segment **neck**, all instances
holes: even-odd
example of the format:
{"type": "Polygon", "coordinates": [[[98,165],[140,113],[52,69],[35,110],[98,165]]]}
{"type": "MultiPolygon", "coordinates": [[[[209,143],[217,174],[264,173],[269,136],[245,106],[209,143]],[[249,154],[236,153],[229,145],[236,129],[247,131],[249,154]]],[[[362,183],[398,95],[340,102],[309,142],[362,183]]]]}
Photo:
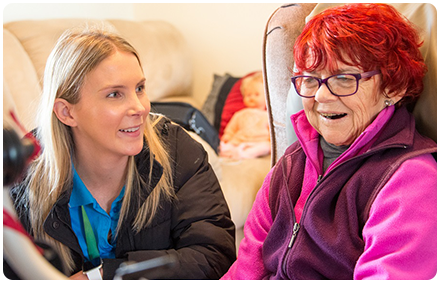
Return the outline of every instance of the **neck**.
{"type": "Polygon", "coordinates": [[[343,153],[350,147],[348,146],[338,146],[328,143],[321,135],[320,138],[320,145],[324,155],[323,168],[323,172],[325,172],[330,165],[343,153]]]}
{"type": "Polygon", "coordinates": [[[113,158],[113,160],[101,158],[101,159],[91,156],[81,156],[81,154],[75,154],[74,160],[74,164],[76,171],[87,188],[100,205],[106,212],[110,212],[111,205],[120,193],[125,183],[126,177],[126,170],[128,162],[128,156],[117,159],[113,158]]]}

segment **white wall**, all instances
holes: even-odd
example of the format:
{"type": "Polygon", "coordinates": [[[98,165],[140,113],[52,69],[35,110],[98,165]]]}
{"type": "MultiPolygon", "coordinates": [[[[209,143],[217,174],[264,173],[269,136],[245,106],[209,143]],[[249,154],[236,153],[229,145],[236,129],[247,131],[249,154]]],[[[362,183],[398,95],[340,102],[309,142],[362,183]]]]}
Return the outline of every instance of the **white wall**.
{"type": "Polygon", "coordinates": [[[96,3],[92,4],[86,3],[73,4],[65,3],[8,3],[3,8],[3,23],[20,20],[59,18],[83,18],[104,19],[108,18],[134,20],[133,4],[111,3],[101,4],[103,3],[96,3]]]}
{"type": "Polygon", "coordinates": [[[262,42],[265,26],[270,16],[281,4],[271,3],[210,4],[204,3],[198,4],[136,4],[135,13],[136,18],[143,20],[148,19],[164,19],[175,25],[184,35],[192,51],[194,66],[194,94],[204,100],[211,87],[214,74],[222,75],[227,72],[234,76],[242,76],[252,71],[261,69],[262,59],[262,42]]]}
{"type": "Polygon", "coordinates": [[[210,90],[214,74],[222,75],[228,73],[234,76],[242,76],[252,71],[261,69],[262,53],[262,42],[265,25],[270,16],[281,4],[273,3],[229,3],[225,4],[203,3],[141,3],[123,4],[119,3],[70,4],[54,3],[40,4],[12,3],[5,6],[3,10],[3,23],[17,20],[32,19],[63,18],[90,18],[99,19],[112,18],[132,20],[165,20],[176,26],[182,33],[186,39],[192,52],[194,75],[193,91],[199,102],[197,106],[201,107],[204,100],[210,90]]]}

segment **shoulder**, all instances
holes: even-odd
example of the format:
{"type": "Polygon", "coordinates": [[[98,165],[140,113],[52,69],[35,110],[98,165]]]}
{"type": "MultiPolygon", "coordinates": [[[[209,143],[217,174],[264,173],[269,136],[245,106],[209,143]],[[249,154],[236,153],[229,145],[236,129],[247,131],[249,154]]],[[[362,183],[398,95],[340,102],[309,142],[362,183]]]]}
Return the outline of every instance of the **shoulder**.
{"type": "Polygon", "coordinates": [[[437,170],[437,163],[432,155],[433,154],[423,154],[418,156],[408,159],[402,163],[392,176],[388,182],[387,186],[399,188],[406,187],[406,184],[411,183],[418,184],[417,188],[436,188],[437,170]]]}
{"type": "Polygon", "coordinates": [[[206,152],[202,145],[196,141],[180,126],[171,122],[168,118],[162,118],[155,126],[161,138],[164,142],[172,163],[176,178],[176,185],[183,183],[193,175],[200,167],[209,165],[206,152]]]}
{"type": "Polygon", "coordinates": [[[405,278],[432,278],[436,271],[436,257],[437,203],[436,162],[430,153],[409,159],[402,163],[378,194],[370,209],[369,216],[362,233],[366,245],[364,252],[359,259],[356,268],[355,278],[373,279],[373,277],[394,279],[405,278]],[[376,266],[392,267],[382,269],[378,272],[376,266]],[[399,227],[399,229],[387,229],[387,227],[399,227]],[[384,250],[388,251],[385,256],[384,250]]]}
{"type": "Polygon", "coordinates": [[[197,142],[179,125],[174,123],[169,119],[163,116],[157,118],[153,118],[153,120],[158,121],[154,125],[161,139],[164,141],[168,148],[171,157],[175,156],[179,154],[186,154],[190,153],[195,154],[200,154],[204,153],[203,147],[197,142]],[[187,150],[192,150],[192,152],[181,152],[186,149],[187,150]]]}
{"type": "Polygon", "coordinates": [[[28,193],[27,189],[28,185],[26,181],[22,181],[22,182],[11,187],[9,196],[10,196],[13,205],[16,213],[22,224],[27,232],[31,234],[32,232],[30,228],[31,227],[28,212],[29,205],[28,200],[28,193]]]}
{"type": "Polygon", "coordinates": [[[391,214],[395,213],[395,217],[403,217],[406,211],[408,217],[412,218],[419,211],[430,211],[426,214],[434,213],[436,206],[437,182],[437,164],[431,154],[425,154],[407,160],[401,164],[384,185],[375,198],[370,208],[369,217],[383,217],[383,215],[391,214]],[[415,202],[419,205],[414,206],[415,202]]]}
{"type": "Polygon", "coordinates": [[[304,175],[305,155],[298,141],[297,141],[288,147],[282,157],[277,162],[271,170],[270,175],[269,173],[270,178],[269,182],[270,188],[268,196],[269,204],[273,216],[275,216],[280,204],[281,192],[285,189],[290,191],[298,189],[301,189],[302,183],[303,182],[290,180],[302,180],[304,175]]]}

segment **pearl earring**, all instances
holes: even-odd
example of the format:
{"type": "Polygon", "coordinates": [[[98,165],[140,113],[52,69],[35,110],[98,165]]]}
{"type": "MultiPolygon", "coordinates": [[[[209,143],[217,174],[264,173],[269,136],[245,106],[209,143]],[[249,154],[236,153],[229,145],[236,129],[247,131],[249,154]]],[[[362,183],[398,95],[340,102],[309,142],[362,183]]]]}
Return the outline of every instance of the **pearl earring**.
{"type": "Polygon", "coordinates": [[[386,107],[388,107],[394,105],[394,102],[391,100],[385,100],[384,102],[386,107]]]}

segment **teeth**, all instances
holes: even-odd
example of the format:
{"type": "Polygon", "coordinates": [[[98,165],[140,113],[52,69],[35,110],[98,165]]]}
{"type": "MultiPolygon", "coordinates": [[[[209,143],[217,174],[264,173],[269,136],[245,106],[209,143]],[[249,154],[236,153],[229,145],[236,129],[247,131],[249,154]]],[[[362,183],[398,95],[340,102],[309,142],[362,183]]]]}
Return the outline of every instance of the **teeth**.
{"type": "Polygon", "coordinates": [[[321,116],[325,118],[332,119],[336,119],[341,118],[347,115],[345,113],[341,114],[327,113],[320,113],[321,116]]]}
{"type": "Polygon", "coordinates": [[[134,132],[138,130],[140,128],[138,127],[134,127],[136,128],[122,129],[119,131],[126,132],[134,132]]]}
{"type": "Polygon", "coordinates": [[[325,117],[333,117],[339,115],[337,114],[326,114],[322,113],[321,115],[325,117]]]}

